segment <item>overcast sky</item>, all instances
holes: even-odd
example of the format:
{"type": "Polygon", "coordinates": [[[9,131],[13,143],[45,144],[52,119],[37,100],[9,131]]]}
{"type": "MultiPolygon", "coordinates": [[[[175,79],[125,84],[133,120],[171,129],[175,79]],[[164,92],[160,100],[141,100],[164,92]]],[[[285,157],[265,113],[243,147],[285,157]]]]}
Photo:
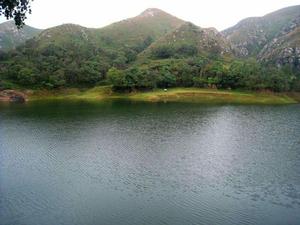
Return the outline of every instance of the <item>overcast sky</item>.
{"type": "MultiPolygon", "coordinates": [[[[65,23],[73,23],[88,27],[93,27],[98,28],[120,20],[135,16],[139,14],[147,8],[159,8],[182,19],[192,22],[197,25],[203,27],[216,27],[219,31],[234,25],[242,19],[252,16],[262,16],[268,13],[281,8],[293,5],[300,5],[300,0],[217,0],[128,0],[86,0],[82,1],[70,0],[34,0],[32,7],[33,13],[28,18],[26,24],[39,28],[47,28],[65,23]]],[[[1,17],[0,22],[6,21],[1,17]]]]}

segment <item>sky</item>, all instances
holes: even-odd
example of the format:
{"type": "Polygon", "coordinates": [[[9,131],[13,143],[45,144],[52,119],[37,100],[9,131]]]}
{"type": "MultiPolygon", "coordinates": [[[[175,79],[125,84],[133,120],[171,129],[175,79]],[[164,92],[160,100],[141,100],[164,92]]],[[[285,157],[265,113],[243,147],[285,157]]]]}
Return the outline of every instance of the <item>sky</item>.
{"type": "MultiPolygon", "coordinates": [[[[148,8],[159,8],[173,15],[202,27],[215,27],[220,31],[234,25],[242,19],[254,16],[262,16],[268,13],[284,7],[295,5],[300,5],[300,0],[210,0],[86,0],[82,1],[70,0],[34,0],[32,3],[32,15],[29,15],[26,24],[38,28],[47,28],[67,23],[72,23],[81,25],[86,27],[99,28],[124,19],[136,16],[148,8]]],[[[0,16],[0,22],[5,22],[4,18],[0,16]]]]}

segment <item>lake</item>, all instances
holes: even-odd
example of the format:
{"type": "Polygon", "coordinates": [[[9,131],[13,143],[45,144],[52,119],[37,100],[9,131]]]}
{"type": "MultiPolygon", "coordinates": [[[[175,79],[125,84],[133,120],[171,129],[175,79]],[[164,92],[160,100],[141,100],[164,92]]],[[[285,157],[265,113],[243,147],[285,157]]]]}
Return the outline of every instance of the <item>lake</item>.
{"type": "Polygon", "coordinates": [[[0,105],[0,225],[120,225],[157,225],[212,224],[216,225],[251,224],[300,224],[300,105],[269,106],[210,105],[175,103],[140,103],[116,101],[99,103],[72,101],[50,101],[21,104],[0,105]]]}

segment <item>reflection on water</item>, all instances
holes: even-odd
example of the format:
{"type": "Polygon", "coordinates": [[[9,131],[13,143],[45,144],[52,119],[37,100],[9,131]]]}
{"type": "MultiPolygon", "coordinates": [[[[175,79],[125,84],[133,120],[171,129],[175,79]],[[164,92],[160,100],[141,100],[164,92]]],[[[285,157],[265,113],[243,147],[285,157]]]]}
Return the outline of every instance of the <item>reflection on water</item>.
{"type": "Polygon", "coordinates": [[[0,224],[28,224],[32,225],[51,224],[138,224],[297,224],[300,220],[300,105],[278,106],[208,106],[193,104],[148,104],[125,102],[107,102],[103,103],[69,102],[40,102],[23,105],[0,105],[0,224]]]}

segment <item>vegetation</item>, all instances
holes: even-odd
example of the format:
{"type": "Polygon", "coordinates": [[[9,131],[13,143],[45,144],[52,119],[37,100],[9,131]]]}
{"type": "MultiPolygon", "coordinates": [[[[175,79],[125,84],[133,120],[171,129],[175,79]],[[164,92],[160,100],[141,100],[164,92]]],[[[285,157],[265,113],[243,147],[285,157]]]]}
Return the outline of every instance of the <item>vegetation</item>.
{"type": "Polygon", "coordinates": [[[132,66],[128,69],[124,70],[119,70],[115,68],[109,70],[108,75],[109,82],[113,84],[115,91],[123,91],[146,90],[157,88],[182,87],[194,87],[218,89],[238,89],[258,91],[261,90],[270,90],[276,92],[293,91],[291,90],[300,91],[299,80],[300,82],[300,76],[286,67],[281,69],[277,69],[264,67],[252,60],[246,61],[233,60],[229,62],[219,59],[211,60],[204,57],[194,57],[196,58],[178,59],[170,59],[149,61],[145,64],[132,66]]]}
{"type": "Polygon", "coordinates": [[[276,38],[278,34],[284,33],[283,31],[287,29],[287,26],[289,26],[291,21],[298,18],[300,13],[300,5],[297,5],[281,9],[266,15],[262,17],[255,17],[247,18],[241,21],[236,25],[221,32],[241,51],[241,55],[246,56],[256,57],[260,52],[267,44],[272,43],[273,38],[276,38]]]}
{"type": "Polygon", "coordinates": [[[21,28],[23,29],[18,29],[15,25],[13,21],[8,21],[1,24],[0,25],[0,54],[1,56],[1,51],[7,51],[13,49],[14,49],[18,46],[25,43],[25,41],[38,35],[41,31],[42,30],[38,29],[25,25],[21,28]]]}
{"type": "Polygon", "coordinates": [[[29,101],[46,100],[77,100],[94,101],[117,100],[115,99],[124,100],[151,102],[185,102],[196,103],[217,104],[221,103],[226,104],[290,104],[299,102],[299,94],[288,95],[286,94],[277,94],[265,92],[250,92],[228,91],[215,90],[211,89],[187,88],[171,88],[167,90],[161,89],[156,89],[152,91],[123,93],[114,92],[110,86],[102,86],[89,89],[81,89],[73,88],[57,90],[37,90],[32,92],[29,96],[29,101]]]}
{"type": "MultiPolygon", "coordinates": [[[[49,89],[67,87],[90,87],[101,84],[112,84],[115,91],[123,92],[121,91],[149,90],[157,88],[184,87],[192,87],[222,89],[238,89],[258,91],[261,90],[268,90],[276,92],[295,91],[300,91],[300,74],[288,67],[278,68],[262,66],[254,60],[242,60],[218,58],[213,59],[200,56],[185,58],[171,58],[156,60],[148,60],[139,64],[117,64],[115,60],[108,55],[96,56],[90,55],[89,51],[84,50],[79,47],[77,52],[64,52],[63,49],[54,46],[46,50],[41,57],[35,58],[35,53],[33,48],[29,50],[33,57],[25,59],[23,55],[16,55],[13,61],[7,60],[1,62],[0,76],[0,80],[29,88],[47,88],[49,89]]],[[[91,52],[96,50],[90,45],[91,52]]]]}
{"type": "MultiPolygon", "coordinates": [[[[148,9],[139,16],[113,24],[101,29],[90,29],[72,24],[67,24],[44,30],[37,36],[29,40],[24,44],[11,51],[0,53],[0,89],[15,87],[55,90],[70,88],[90,88],[101,85],[112,85],[112,90],[120,94],[135,92],[178,87],[185,88],[198,88],[226,90],[261,91],[283,92],[300,91],[300,71],[295,63],[278,66],[276,61],[262,61],[255,58],[241,58],[237,57],[236,49],[224,36],[214,29],[203,29],[172,16],[158,9],[148,9]]],[[[290,38],[297,39],[298,31],[290,38]]]]}
{"type": "Polygon", "coordinates": [[[15,21],[15,23],[18,27],[22,27],[26,18],[26,14],[29,13],[31,13],[31,9],[30,4],[31,0],[0,0],[0,16],[3,15],[8,19],[12,19],[12,17],[15,21]]]}

